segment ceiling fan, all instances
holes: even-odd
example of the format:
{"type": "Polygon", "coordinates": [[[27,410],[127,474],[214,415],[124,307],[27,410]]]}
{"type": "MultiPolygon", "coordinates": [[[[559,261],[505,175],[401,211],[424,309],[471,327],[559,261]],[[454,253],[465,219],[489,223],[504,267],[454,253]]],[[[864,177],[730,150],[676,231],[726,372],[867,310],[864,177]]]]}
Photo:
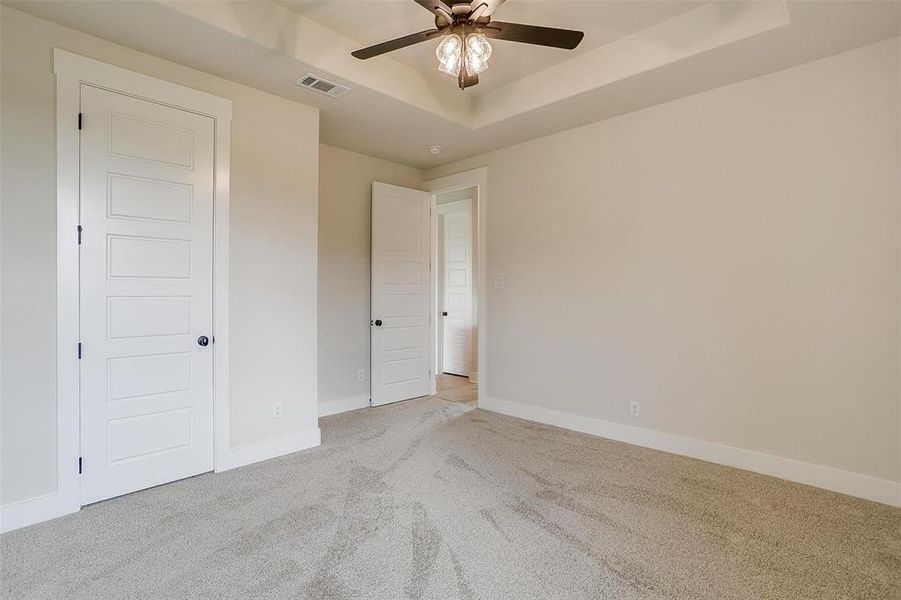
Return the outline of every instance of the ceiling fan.
{"type": "Polygon", "coordinates": [[[461,90],[476,85],[479,81],[478,74],[487,69],[492,49],[488,39],[496,39],[566,49],[575,49],[584,37],[584,32],[547,27],[492,21],[492,14],[505,0],[413,0],[418,4],[435,15],[435,28],[401,37],[352,52],[352,56],[361,59],[366,59],[432,39],[444,37],[436,51],[440,71],[456,77],[461,90]]]}

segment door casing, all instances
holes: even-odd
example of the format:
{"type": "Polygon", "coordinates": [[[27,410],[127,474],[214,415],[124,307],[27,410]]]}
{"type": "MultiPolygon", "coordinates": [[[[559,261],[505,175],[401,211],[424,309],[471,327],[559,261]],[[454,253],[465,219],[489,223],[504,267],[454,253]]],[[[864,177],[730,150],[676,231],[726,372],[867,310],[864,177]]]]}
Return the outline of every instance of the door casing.
{"type": "Polygon", "coordinates": [[[79,88],[88,85],[210,117],[214,119],[213,316],[213,336],[214,470],[220,471],[237,466],[231,458],[229,439],[228,362],[228,235],[231,101],[212,95],[65,51],[57,48],[54,52],[54,72],[56,79],[57,184],[57,440],[58,457],[57,491],[33,521],[45,520],[80,510],[81,500],[78,460],[80,455],[80,416],[78,345],[80,339],[79,324],[78,228],[79,224],[79,88]]]}
{"type": "MultiPolygon", "coordinates": [[[[477,266],[477,335],[477,380],[478,396],[477,405],[481,405],[487,398],[487,383],[489,376],[487,369],[488,325],[487,276],[486,265],[488,253],[486,243],[487,234],[488,170],[486,166],[424,182],[422,187],[431,193],[431,211],[432,239],[431,250],[432,264],[438,264],[438,223],[437,198],[438,194],[470,188],[476,188],[472,199],[475,204],[473,208],[474,219],[473,234],[478,241],[477,266]]],[[[438,324],[438,290],[437,277],[438,269],[432,269],[431,341],[430,346],[432,354],[431,364],[437,366],[438,324]]],[[[433,373],[432,380],[432,393],[437,393],[435,377],[433,373]]]]}

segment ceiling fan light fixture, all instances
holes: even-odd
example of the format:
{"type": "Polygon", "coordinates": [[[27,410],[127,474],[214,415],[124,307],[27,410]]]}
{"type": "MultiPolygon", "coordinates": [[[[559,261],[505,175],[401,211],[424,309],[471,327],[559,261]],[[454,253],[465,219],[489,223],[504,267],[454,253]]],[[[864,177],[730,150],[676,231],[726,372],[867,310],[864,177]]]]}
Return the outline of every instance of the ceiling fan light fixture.
{"type": "Polygon", "coordinates": [[[455,34],[451,34],[444,37],[436,49],[436,56],[439,62],[439,70],[451,76],[457,76],[460,69],[463,52],[463,39],[459,36],[455,34]]]}
{"type": "Polygon", "coordinates": [[[479,84],[479,74],[487,69],[492,51],[488,38],[541,46],[572,50],[576,48],[585,36],[581,31],[498,21],[493,19],[495,11],[505,0],[413,0],[435,16],[435,28],[421,31],[350,52],[356,59],[365,60],[443,36],[435,51],[440,71],[455,77],[461,90],[479,84]]]}
{"type": "Polygon", "coordinates": [[[486,37],[480,33],[474,33],[467,35],[465,41],[465,65],[467,74],[471,76],[476,75],[488,69],[488,60],[492,52],[492,48],[486,37]]]}

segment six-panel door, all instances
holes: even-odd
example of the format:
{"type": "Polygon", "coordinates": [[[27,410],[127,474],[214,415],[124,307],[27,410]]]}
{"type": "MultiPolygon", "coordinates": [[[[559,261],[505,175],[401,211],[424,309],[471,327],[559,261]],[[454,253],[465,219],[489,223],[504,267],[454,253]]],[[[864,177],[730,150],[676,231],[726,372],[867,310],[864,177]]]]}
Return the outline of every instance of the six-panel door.
{"type": "Polygon", "coordinates": [[[80,221],[83,228],[80,255],[81,406],[82,504],[90,503],[211,470],[213,465],[212,345],[198,345],[200,336],[212,337],[212,231],[214,175],[214,121],[209,117],[85,85],[81,89],[81,156],[80,221]]]}
{"type": "Polygon", "coordinates": [[[430,195],[425,192],[374,182],[372,191],[371,342],[371,399],[373,406],[428,395],[431,389],[429,362],[430,321],[429,316],[431,302],[430,289],[430,195]]]}
{"type": "Polygon", "coordinates": [[[472,367],[472,295],[472,255],[471,200],[460,200],[440,207],[443,218],[444,236],[443,269],[444,273],[443,324],[443,372],[469,377],[472,367]]]}

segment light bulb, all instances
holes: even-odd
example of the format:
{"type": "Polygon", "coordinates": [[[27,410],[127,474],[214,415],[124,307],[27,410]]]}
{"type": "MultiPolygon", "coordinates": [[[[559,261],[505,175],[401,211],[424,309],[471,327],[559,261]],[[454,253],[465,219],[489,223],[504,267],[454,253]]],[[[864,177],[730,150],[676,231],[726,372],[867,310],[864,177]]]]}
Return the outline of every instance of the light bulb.
{"type": "Polygon", "coordinates": [[[465,52],[465,63],[467,74],[471,76],[485,71],[488,67],[488,60],[492,52],[492,48],[487,39],[483,34],[478,33],[470,34],[466,37],[465,52]]]}
{"type": "Polygon", "coordinates": [[[457,76],[461,63],[463,40],[456,34],[446,35],[436,49],[436,56],[439,62],[439,70],[453,76],[457,76]]]}

